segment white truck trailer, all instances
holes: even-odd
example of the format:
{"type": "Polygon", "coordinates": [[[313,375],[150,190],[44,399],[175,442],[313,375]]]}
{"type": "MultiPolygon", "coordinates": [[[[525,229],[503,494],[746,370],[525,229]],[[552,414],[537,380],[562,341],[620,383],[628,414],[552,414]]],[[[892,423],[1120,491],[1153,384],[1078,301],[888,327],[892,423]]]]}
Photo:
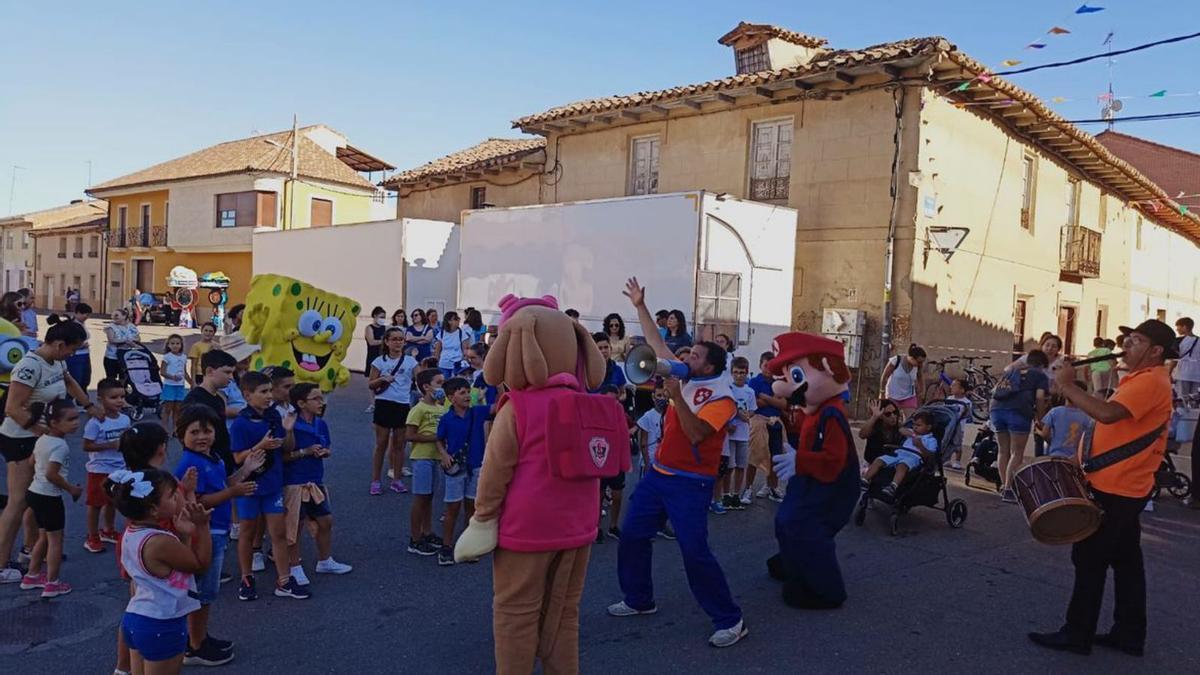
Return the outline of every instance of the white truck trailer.
{"type": "Polygon", "coordinates": [[[461,231],[458,306],[479,308],[488,324],[497,322],[497,303],[507,292],[523,296],[555,295],[563,309],[576,308],[584,325],[597,332],[605,315],[615,311],[622,316],[631,335],[641,335],[632,308],[622,293],[626,278],[636,276],[645,287],[651,311],[681,309],[688,320],[688,329],[698,341],[725,332],[735,341],[737,353],[748,357],[754,371],[758,354],[770,348],[773,337],[791,326],[797,214],[793,209],[700,191],[544,205],[465,211],[461,231]]]}

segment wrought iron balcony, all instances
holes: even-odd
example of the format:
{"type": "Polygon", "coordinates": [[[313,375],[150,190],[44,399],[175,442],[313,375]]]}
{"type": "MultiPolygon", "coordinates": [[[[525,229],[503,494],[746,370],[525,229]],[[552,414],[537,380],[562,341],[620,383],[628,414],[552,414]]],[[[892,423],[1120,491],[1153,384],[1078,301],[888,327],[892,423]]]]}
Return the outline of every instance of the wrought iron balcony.
{"type": "Polygon", "coordinates": [[[1077,225],[1065,225],[1061,231],[1060,268],[1063,273],[1088,278],[1097,278],[1100,274],[1100,262],[1102,234],[1096,231],[1077,225]]]}
{"type": "Polygon", "coordinates": [[[167,225],[156,225],[151,227],[150,232],[150,240],[149,245],[155,247],[167,247],[167,225]]]}

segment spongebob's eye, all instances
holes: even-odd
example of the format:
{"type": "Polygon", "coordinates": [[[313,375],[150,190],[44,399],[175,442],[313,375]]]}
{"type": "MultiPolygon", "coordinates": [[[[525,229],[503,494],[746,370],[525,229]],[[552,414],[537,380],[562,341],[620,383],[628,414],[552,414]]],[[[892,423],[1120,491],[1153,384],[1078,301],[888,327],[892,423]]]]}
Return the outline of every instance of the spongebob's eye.
{"type": "Polygon", "coordinates": [[[0,372],[10,372],[20,361],[28,351],[28,345],[22,340],[18,338],[11,338],[0,343],[0,372]]]}
{"type": "Polygon", "coordinates": [[[797,384],[803,383],[805,381],[805,377],[803,369],[799,367],[792,367],[790,370],[789,375],[792,381],[797,384]]]}
{"type": "Polygon", "coordinates": [[[298,323],[298,328],[300,335],[307,337],[311,337],[317,334],[321,330],[324,319],[320,312],[313,310],[307,310],[301,314],[298,323]]]}
{"type": "Polygon", "coordinates": [[[329,340],[329,342],[337,342],[343,334],[343,328],[341,322],[336,318],[330,317],[325,319],[321,326],[321,331],[327,331],[331,333],[329,340]]]}

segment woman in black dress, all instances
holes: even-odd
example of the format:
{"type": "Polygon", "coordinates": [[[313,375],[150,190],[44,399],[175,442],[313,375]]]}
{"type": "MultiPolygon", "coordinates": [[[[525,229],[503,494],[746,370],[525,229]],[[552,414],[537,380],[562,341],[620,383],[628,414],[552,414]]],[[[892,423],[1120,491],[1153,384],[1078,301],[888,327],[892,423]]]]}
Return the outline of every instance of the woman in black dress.
{"type": "Polygon", "coordinates": [[[892,445],[901,445],[904,440],[900,433],[900,409],[896,402],[889,399],[884,399],[880,401],[872,401],[869,406],[871,416],[859,430],[859,437],[867,441],[863,455],[864,462],[870,463],[880,456],[886,454],[891,451],[885,446],[892,445]]]}

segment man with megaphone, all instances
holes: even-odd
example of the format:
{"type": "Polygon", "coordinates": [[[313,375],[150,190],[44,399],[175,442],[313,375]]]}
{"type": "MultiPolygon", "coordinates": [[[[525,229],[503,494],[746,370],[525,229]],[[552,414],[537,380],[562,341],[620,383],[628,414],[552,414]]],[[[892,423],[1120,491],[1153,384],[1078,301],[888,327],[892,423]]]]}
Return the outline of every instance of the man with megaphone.
{"type": "Polygon", "coordinates": [[[726,351],[715,343],[703,341],[695,343],[685,361],[677,361],[668,348],[645,302],[645,290],[635,278],[630,278],[624,291],[636,310],[649,350],[636,350],[626,361],[627,377],[636,384],[662,374],[671,403],[664,417],[662,437],[650,466],[631,497],[622,528],[618,556],[618,576],[625,599],[608,607],[609,615],[623,617],[657,613],[651,576],[652,542],[665,517],[675,530],[692,594],[712,620],[715,630],[708,642],[715,647],[730,647],[748,634],[739,606],[734,602],[724,574],[707,543],[707,510],[719,468],[727,427],[737,411],[726,367],[726,351]]]}

